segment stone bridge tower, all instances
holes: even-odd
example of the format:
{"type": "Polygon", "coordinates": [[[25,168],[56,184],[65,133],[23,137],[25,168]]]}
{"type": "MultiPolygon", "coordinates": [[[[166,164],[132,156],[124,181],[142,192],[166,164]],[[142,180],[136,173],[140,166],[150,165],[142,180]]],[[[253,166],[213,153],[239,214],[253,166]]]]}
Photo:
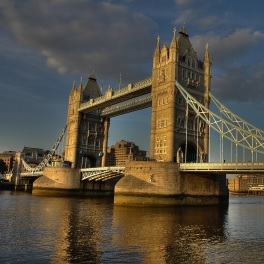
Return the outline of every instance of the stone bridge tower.
{"type": "Polygon", "coordinates": [[[211,83],[210,69],[211,64],[208,52],[208,46],[206,47],[205,56],[203,61],[198,60],[197,55],[193,48],[184,25],[178,35],[174,29],[173,37],[169,47],[164,46],[160,48],[160,39],[158,38],[157,44],[153,58],[152,83],[152,105],[151,124],[150,147],[150,158],[158,161],[175,162],[206,162],[208,158],[209,140],[209,129],[203,120],[196,116],[195,112],[187,106],[185,100],[177,90],[175,83],[177,80],[191,94],[200,102],[207,107],[209,107],[209,94],[211,83]]]}
{"type": "Polygon", "coordinates": [[[82,85],[82,79],[78,87],[73,86],[70,93],[69,98],[67,120],[67,134],[65,150],[65,160],[71,162],[71,168],[94,167],[100,167],[101,165],[104,137],[104,124],[99,110],[88,113],[83,113],[78,111],[80,104],[92,100],[101,96],[101,92],[98,86],[95,75],[91,74],[86,84],[82,85]]]}

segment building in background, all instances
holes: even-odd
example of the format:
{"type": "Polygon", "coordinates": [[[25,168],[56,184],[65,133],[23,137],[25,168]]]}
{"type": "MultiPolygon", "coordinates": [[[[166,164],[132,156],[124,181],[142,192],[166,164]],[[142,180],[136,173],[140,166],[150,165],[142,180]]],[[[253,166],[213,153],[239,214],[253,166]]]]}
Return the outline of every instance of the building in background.
{"type": "Polygon", "coordinates": [[[128,161],[137,160],[146,160],[147,158],[146,156],[147,152],[139,149],[139,147],[132,142],[124,141],[126,140],[122,140],[118,142],[117,142],[113,145],[107,149],[106,165],[109,166],[125,166],[125,165],[128,161]]]}
{"type": "Polygon", "coordinates": [[[260,174],[242,174],[244,175],[239,175],[233,178],[228,179],[228,188],[231,193],[247,193],[251,194],[264,195],[264,175],[260,174]]]}
{"type": "Polygon", "coordinates": [[[31,164],[35,164],[37,165],[43,160],[44,156],[48,154],[50,152],[48,151],[40,148],[24,147],[21,153],[23,158],[26,162],[26,163],[31,164]]]}
{"type": "Polygon", "coordinates": [[[12,170],[14,166],[15,160],[16,151],[5,151],[2,153],[0,153],[0,159],[2,159],[5,163],[7,167],[7,172],[13,171],[12,170]]]}

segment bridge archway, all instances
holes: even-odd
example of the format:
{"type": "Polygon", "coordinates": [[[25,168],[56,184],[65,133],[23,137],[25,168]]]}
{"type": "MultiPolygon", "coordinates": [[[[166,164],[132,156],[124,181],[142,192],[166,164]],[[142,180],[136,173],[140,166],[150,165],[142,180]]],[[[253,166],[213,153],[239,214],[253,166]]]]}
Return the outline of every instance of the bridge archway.
{"type": "MultiPolygon", "coordinates": [[[[197,161],[197,146],[191,143],[188,143],[187,146],[187,152],[185,151],[186,147],[186,146],[185,142],[184,144],[181,144],[178,149],[176,155],[176,161],[177,163],[181,163],[185,162],[185,156],[186,158],[186,162],[190,163],[191,162],[196,163],[197,161]]],[[[199,157],[198,155],[198,159],[199,161],[199,157]]]]}
{"type": "Polygon", "coordinates": [[[83,154],[81,157],[81,163],[79,167],[82,168],[91,168],[96,167],[98,166],[96,157],[94,155],[88,154],[83,154]]]}

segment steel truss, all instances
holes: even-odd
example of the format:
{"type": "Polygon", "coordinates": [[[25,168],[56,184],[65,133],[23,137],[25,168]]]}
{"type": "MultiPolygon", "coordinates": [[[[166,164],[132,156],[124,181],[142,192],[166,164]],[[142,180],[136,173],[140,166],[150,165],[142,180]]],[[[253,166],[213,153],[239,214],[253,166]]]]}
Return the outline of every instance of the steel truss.
{"type": "Polygon", "coordinates": [[[185,88],[183,87],[176,81],[176,86],[183,97],[186,101],[187,105],[191,107],[196,114],[205,121],[209,128],[213,128],[217,133],[234,143],[236,146],[241,146],[251,151],[251,153],[260,153],[264,154],[264,132],[245,121],[233,113],[229,110],[222,104],[210,93],[209,95],[212,100],[220,110],[223,116],[219,116],[208,109],[187,92],[185,88]],[[223,118],[225,115],[226,119],[223,118]]]}
{"type": "Polygon", "coordinates": [[[23,165],[26,170],[32,173],[40,171],[42,171],[44,167],[49,166],[49,161],[51,160],[55,153],[58,147],[62,140],[66,130],[67,126],[66,124],[65,126],[60,134],[53,147],[50,151],[45,157],[39,165],[38,163],[38,166],[33,168],[29,166],[23,158],[21,160],[23,165]]]}
{"type": "Polygon", "coordinates": [[[223,105],[211,92],[209,94],[210,98],[214,103],[215,105],[223,115],[225,115],[231,122],[235,124],[241,128],[251,132],[257,136],[261,137],[259,138],[264,138],[264,131],[254,126],[241,118],[234,113],[223,105]]]}
{"type": "Polygon", "coordinates": [[[113,167],[108,167],[90,168],[85,168],[80,170],[82,175],[82,180],[95,181],[104,181],[117,177],[123,177],[124,175],[124,173],[125,167],[119,167],[111,166],[113,167]]]}

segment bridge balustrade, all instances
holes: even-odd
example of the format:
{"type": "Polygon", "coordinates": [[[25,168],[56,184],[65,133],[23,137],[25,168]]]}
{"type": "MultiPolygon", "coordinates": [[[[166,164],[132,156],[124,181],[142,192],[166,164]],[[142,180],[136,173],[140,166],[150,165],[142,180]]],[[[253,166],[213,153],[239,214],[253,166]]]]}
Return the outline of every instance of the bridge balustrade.
{"type": "Polygon", "coordinates": [[[247,173],[253,173],[264,172],[264,162],[233,162],[229,163],[222,162],[218,163],[180,163],[180,170],[182,171],[191,172],[198,171],[203,172],[208,171],[224,173],[233,173],[233,174],[246,172],[247,173]]]}

